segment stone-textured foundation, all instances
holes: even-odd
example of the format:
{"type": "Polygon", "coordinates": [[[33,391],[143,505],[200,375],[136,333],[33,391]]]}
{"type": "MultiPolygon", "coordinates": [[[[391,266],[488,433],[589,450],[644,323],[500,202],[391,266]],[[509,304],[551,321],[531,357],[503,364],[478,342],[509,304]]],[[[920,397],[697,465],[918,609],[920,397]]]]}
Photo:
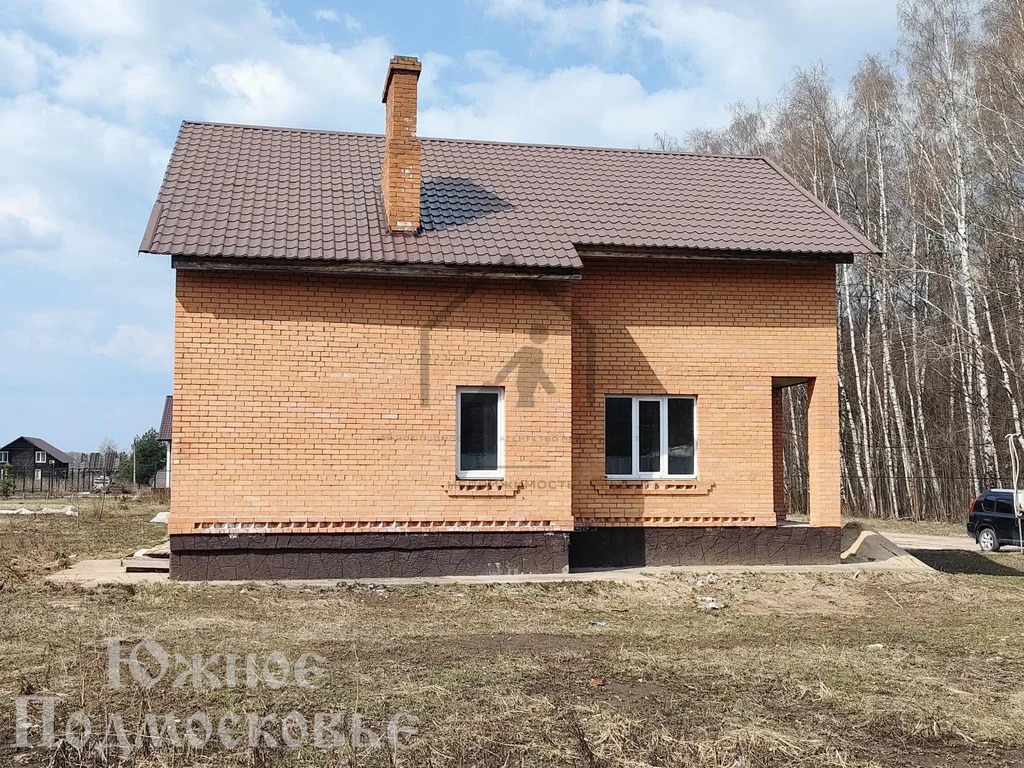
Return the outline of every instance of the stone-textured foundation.
{"type": "Polygon", "coordinates": [[[807,565],[840,563],[841,531],[840,527],[772,526],[768,527],[612,527],[583,529],[572,534],[569,555],[570,569],[687,565],[807,565]]]}
{"type": "Polygon", "coordinates": [[[175,580],[241,580],[340,579],[563,572],[568,566],[569,533],[489,532],[485,533],[237,534],[188,534],[171,536],[170,575],[175,580]]]}
{"type": "Polygon", "coordinates": [[[171,578],[181,580],[241,580],[340,579],[534,573],[559,573],[569,568],[582,569],[685,565],[803,565],[839,563],[841,528],[833,527],[780,526],[776,527],[621,527],[591,528],[569,533],[490,533],[240,534],[195,534],[171,536],[171,578]]]}

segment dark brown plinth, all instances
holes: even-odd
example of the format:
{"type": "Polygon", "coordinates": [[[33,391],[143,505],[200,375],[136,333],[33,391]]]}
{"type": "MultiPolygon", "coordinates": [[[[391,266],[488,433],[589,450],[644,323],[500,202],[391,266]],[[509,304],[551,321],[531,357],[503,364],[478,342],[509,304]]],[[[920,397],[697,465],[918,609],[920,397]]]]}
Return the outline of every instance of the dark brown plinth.
{"type": "Polygon", "coordinates": [[[693,565],[808,565],[840,563],[841,531],[839,527],[774,526],[770,527],[621,527],[591,528],[573,532],[568,559],[572,570],[581,569],[652,566],[693,565]]]}
{"type": "Polygon", "coordinates": [[[562,572],[568,565],[569,533],[488,533],[234,534],[192,534],[171,536],[171,578],[179,580],[232,580],[341,579],[562,572]]]}

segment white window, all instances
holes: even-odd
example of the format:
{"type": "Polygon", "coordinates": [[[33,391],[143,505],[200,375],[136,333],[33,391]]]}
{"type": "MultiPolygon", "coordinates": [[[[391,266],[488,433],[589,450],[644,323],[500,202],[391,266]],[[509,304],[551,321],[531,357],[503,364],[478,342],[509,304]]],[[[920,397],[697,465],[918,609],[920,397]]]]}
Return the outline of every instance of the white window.
{"type": "Polygon", "coordinates": [[[504,387],[458,387],[457,391],[456,424],[457,478],[501,479],[504,474],[504,387]]]}
{"type": "Polygon", "coordinates": [[[35,469],[34,473],[34,477],[35,481],[41,481],[42,477],[42,470],[40,469],[35,469]]]}
{"type": "Polygon", "coordinates": [[[8,451],[0,451],[0,464],[7,463],[9,462],[9,455],[8,451]]]}
{"type": "Polygon", "coordinates": [[[696,478],[696,418],[694,397],[654,396],[607,396],[605,416],[605,462],[606,474],[609,478],[624,479],[672,478],[696,478]]]}
{"type": "Polygon", "coordinates": [[[40,463],[46,463],[46,453],[43,451],[35,451],[35,463],[39,464],[40,463]]]}

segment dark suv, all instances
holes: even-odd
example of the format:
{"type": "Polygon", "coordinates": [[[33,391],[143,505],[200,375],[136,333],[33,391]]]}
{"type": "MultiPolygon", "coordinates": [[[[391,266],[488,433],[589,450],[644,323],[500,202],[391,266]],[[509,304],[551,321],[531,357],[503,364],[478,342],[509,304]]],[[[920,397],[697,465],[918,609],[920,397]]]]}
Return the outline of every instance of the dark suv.
{"type": "Polygon", "coordinates": [[[983,493],[974,501],[971,507],[967,524],[967,531],[977,542],[984,552],[996,552],[1003,544],[1016,546],[1020,544],[1017,519],[1013,507],[1013,490],[994,489],[983,493]]]}

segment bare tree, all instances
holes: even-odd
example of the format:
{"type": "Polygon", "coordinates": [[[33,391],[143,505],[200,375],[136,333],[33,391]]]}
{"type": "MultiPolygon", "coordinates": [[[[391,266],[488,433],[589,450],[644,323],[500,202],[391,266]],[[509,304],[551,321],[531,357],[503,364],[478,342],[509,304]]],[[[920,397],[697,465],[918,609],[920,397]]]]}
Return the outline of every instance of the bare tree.
{"type": "MultiPolygon", "coordinates": [[[[1024,68],[1024,0],[903,0],[899,6],[900,46],[890,60],[866,55],[846,88],[836,89],[821,65],[796,71],[776,103],[735,106],[729,125],[690,132],[682,143],[665,133],[658,137],[658,147],[720,153],[770,155],[831,208],[861,228],[883,253],[839,268],[837,290],[840,372],[840,414],[844,502],[848,513],[958,519],[979,488],[1007,482],[1003,435],[1024,430],[1020,398],[1024,359],[1024,68]]],[[[787,453],[786,463],[797,484],[807,458],[787,453]]],[[[793,409],[791,429],[798,429],[799,408],[793,409]]],[[[790,488],[794,502],[804,491],[790,488]]]]}

